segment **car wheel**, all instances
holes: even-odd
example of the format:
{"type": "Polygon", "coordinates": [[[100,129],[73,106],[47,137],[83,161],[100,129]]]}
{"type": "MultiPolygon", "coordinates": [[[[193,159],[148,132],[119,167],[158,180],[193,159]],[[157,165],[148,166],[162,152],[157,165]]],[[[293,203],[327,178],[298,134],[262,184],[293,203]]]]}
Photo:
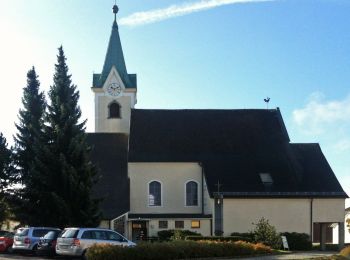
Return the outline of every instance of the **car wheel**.
{"type": "Polygon", "coordinates": [[[82,260],[88,260],[86,253],[88,251],[85,250],[82,255],[82,260]]]}
{"type": "Polygon", "coordinates": [[[38,252],[38,248],[37,245],[35,245],[32,250],[32,254],[35,256],[39,254],[36,253],[38,252]]]}
{"type": "Polygon", "coordinates": [[[13,253],[13,249],[12,246],[9,246],[6,250],[7,253],[13,253]]]}

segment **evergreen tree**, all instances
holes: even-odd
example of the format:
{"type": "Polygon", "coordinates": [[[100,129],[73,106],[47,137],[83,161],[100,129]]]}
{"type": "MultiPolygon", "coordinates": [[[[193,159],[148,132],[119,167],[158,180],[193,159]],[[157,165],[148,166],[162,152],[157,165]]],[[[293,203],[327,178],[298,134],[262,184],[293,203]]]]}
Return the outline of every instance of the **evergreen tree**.
{"type": "Polygon", "coordinates": [[[23,189],[17,189],[14,196],[11,200],[11,205],[18,220],[24,224],[28,224],[31,222],[31,218],[37,217],[30,214],[30,212],[33,205],[30,194],[34,192],[31,188],[31,183],[33,179],[32,173],[32,169],[35,157],[36,147],[41,146],[42,144],[43,129],[44,125],[43,118],[45,112],[46,104],[44,93],[39,91],[40,83],[34,67],[27,72],[27,86],[23,90],[22,103],[23,107],[19,112],[19,122],[16,126],[18,132],[15,136],[15,158],[17,169],[17,181],[22,185],[23,189]]]}
{"type": "Polygon", "coordinates": [[[22,99],[23,109],[20,109],[18,119],[19,117],[19,122],[16,126],[18,132],[15,137],[16,151],[16,162],[19,169],[20,181],[25,186],[30,178],[30,169],[35,157],[34,154],[35,145],[40,139],[42,135],[43,123],[43,117],[46,105],[44,94],[43,92],[39,92],[40,83],[34,67],[27,72],[27,85],[23,90],[23,95],[22,99]]]}
{"type": "Polygon", "coordinates": [[[5,137],[4,137],[2,133],[0,133],[0,225],[8,216],[7,193],[7,189],[11,183],[12,163],[12,151],[7,147],[8,145],[5,137]]]}
{"type": "Polygon", "coordinates": [[[71,77],[68,73],[68,68],[62,46],[60,47],[55,67],[54,82],[50,89],[49,94],[50,102],[45,120],[44,136],[46,144],[36,148],[36,158],[33,168],[33,177],[30,186],[33,191],[30,200],[36,204],[31,214],[38,217],[31,224],[35,224],[64,227],[67,226],[96,226],[99,220],[98,201],[91,198],[92,187],[96,179],[96,170],[90,161],[89,156],[89,147],[86,141],[85,125],[86,121],[80,122],[81,115],[81,111],[78,105],[79,93],[76,89],[76,86],[72,84],[71,77]]]}

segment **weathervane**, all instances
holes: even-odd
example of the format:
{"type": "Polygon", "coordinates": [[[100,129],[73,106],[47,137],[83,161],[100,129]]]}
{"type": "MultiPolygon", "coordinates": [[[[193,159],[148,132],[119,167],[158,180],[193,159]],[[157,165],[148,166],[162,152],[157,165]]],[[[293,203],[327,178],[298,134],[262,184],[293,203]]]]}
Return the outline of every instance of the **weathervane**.
{"type": "Polygon", "coordinates": [[[266,102],[267,108],[268,110],[269,106],[268,108],[269,104],[270,98],[268,97],[264,99],[265,104],[266,102]]]}

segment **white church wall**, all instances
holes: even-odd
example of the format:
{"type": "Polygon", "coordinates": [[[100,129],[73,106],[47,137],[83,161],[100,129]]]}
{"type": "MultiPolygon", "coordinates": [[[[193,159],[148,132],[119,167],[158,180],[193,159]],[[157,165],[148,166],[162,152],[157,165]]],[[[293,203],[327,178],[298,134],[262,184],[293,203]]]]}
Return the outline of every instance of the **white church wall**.
{"type": "Polygon", "coordinates": [[[130,122],[132,98],[129,96],[124,96],[116,98],[110,97],[103,93],[98,93],[100,94],[95,94],[95,132],[104,132],[125,133],[129,133],[130,129],[130,122]],[[121,117],[112,119],[108,118],[109,114],[108,108],[109,104],[114,101],[118,102],[121,108],[121,117]]]}
{"type": "MultiPolygon", "coordinates": [[[[253,229],[255,227],[251,223],[257,223],[259,219],[263,217],[269,220],[270,224],[274,225],[278,232],[297,232],[310,234],[311,230],[310,226],[311,210],[311,199],[296,199],[292,198],[280,199],[277,198],[273,199],[224,199],[224,204],[223,208],[224,216],[224,231],[226,236],[233,232],[246,232],[253,229]]],[[[332,223],[344,221],[344,199],[313,199],[313,222],[327,222],[332,223]]]]}
{"type": "Polygon", "coordinates": [[[208,215],[209,214],[213,214],[213,202],[214,200],[210,198],[208,187],[205,178],[204,180],[203,192],[204,204],[204,214],[208,215]]]}
{"type": "Polygon", "coordinates": [[[202,208],[201,203],[202,199],[201,188],[202,183],[201,172],[201,166],[197,163],[128,163],[128,173],[130,180],[130,213],[141,213],[145,214],[150,213],[189,213],[198,214],[202,213],[202,208]],[[162,185],[162,206],[148,206],[148,184],[154,180],[159,181],[162,185]],[[198,206],[185,206],[185,183],[191,180],[198,182],[198,206]]]}
{"type": "Polygon", "coordinates": [[[224,199],[223,208],[223,212],[224,218],[223,222],[224,226],[224,235],[229,235],[233,232],[247,232],[254,229],[254,225],[251,223],[256,223],[263,217],[269,220],[270,224],[274,225],[278,232],[297,232],[310,234],[310,199],[224,199]]]}
{"type": "Polygon", "coordinates": [[[313,204],[313,218],[314,222],[327,222],[331,223],[340,222],[344,222],[345,210],[344,212],[345,206],[345,199],[314,199],[313,204]]]}

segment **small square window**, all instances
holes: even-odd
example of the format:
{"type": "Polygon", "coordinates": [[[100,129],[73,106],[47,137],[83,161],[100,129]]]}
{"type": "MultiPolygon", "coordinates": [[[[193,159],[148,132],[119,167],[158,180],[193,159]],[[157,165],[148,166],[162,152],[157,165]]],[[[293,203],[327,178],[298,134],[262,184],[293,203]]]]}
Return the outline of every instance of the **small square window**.
{"type": "Polygon", "coordinates": [[[200,221],[198,220],[192,220],[191,223],[191,228],[200,228],[200,221]]]}
{"type": "Polygon", "coordinates": [[[175,221],[175,228],[178,229],[183,229],[184,227],[184,221],[175,221]]]}
{"type": "Polygon", "coordinates": [[[168,221],[159,221],[159,229],[167,229],[168,227],[168,221]]]}

